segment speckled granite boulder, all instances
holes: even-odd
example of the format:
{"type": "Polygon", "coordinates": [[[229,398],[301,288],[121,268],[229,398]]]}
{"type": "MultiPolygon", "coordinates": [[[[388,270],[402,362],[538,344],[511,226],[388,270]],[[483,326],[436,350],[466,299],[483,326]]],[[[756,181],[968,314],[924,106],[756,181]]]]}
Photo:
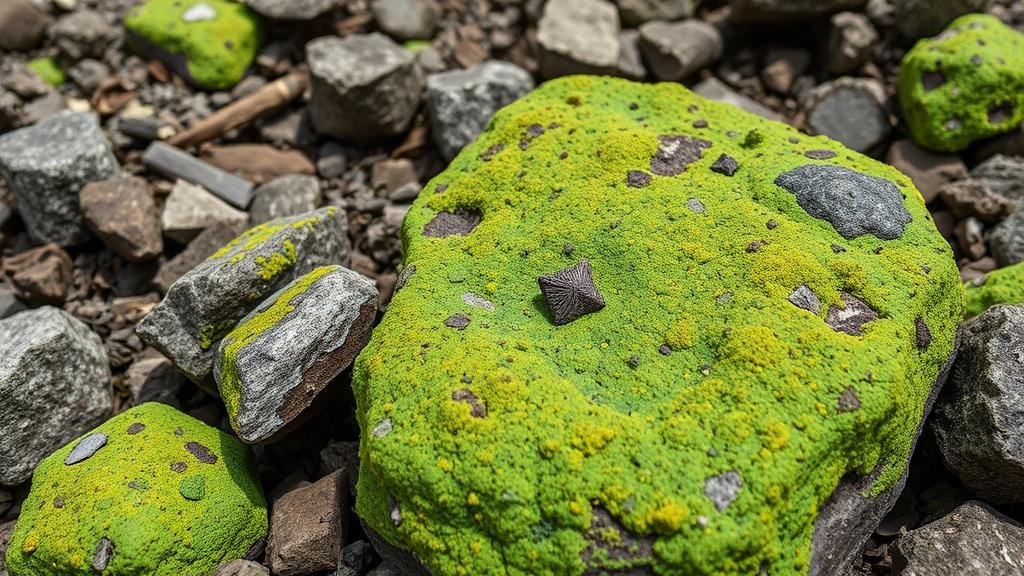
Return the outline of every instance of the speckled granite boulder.
{"type": "Polygon", "coordinates": [[[8,188],[17,196],[19,212],[32,239],[40,244],[55,242],[63,246],[78,244],[91,237],[79,207],[79,191],[87,183],[111,178],[119,174],[119,166],[94,114],[81,112],[64,112],[27,127],[0,136],[0,171],[8,188]]]}
{"type": "Polygon", "coordinates": [[[245,444],[164,404],[148,403],[127,410],[48,456],[39,466],[7,550],[6,564],[11,576],[131,576],[141,574],[160,576],[207,576],[221,563],[242,557],[260,546],[268,527],[266,503],[245,444]]]}
{"type": "Polygon", "coordinates": [[[946,30],[936,37],[919,41],[904,57],[899,75],[899,97],[904,116],[914,140],[920,145],[934,150],[950,152],[962,150],[976,140],[1010,131],[1016,128],[1024,117],[1024,35],[1011,29],[994,17],[981,14],[972,14],[956,19],[946,30]]]}
{"type": "Polygon", "coordinates": [[[1013,265],[1001,268],[987,274],[983,277],[965,284],[967,303],[967,316],[977,316],[992,306],[999,304],[1024,304],[1024,262],[1013,265]]]}
{"type": "Polygon", "coordinates": [[[267,298],[295,279],[320,266],[348,263],[349,247],[345,211],[330,207],[274,220],[250,229],[220,249],[204,262],[181,277],[168,289],[164,299],[136,328],[138,334],[148,344],[162,352],[195,382],[213,389],[213,358],[218,341],[234,328],[236,323],[267,298]]]}
{"type": "Polygon", "coordinates": [[[187,80],[201,87],[220,90],[231,88],[240,80],[250,65],[260,47],[263,32],[261,20],[245,4],[231,0],[147,0],[129,11],[125,18],[126,39],[131,47],[147,56],[158,58],[187,80]]]}
{"type": "Polygon", "coordinates": [[[354,366],[354,387],[362,438],[357,510],[372,535],[394,546],[396,561],[441,575],[517,572],[571,574],[838,574],[845,568],[903,488],[906,464],[954,347],[963,304],[960,279],[950,251],[907,176],[825,139],[696,96],[678,84],[643,85],[609,78],[573,77],[550,82],[497,113],[489,128],[423,189],[403,224],[404,267],[389,309],[354,366]]]}
{"type": "Polygon", "coordinates": [[[373,281],[341,266],[323,266],[295,280],[267,299],[222,339],[216,358],[215,375],[220,393],[225,402],[232,427],[245,443],[266,442],[278,437],[300,421],[307,409],[335,376],[350,365],[369,338],[377,307],[377,291],[373,281]]]}
{"type": "Polygon", "coordinates": [[[64,311],[48,306],[20,313],[0,321],[0,485],[17,485],[30,479],[35,465],[54,450],[109,417],[113,408],[110,390],[110,370],[103,341],[82,322],[64,311]]]}

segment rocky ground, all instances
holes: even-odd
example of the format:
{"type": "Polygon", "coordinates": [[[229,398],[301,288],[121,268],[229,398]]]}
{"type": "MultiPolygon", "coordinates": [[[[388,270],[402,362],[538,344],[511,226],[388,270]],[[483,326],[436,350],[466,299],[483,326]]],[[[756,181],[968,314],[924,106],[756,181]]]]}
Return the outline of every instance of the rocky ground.
{"type": "MultiPolygon", "coordinates": [[[[841,143],[910,176],[953,254],[963,282],[980,286],[994,270],[983,305],[969,299],[960,357],[912,458],[906,488],[844,574],[1024,574],[1024,458],[1019,400],[1024,392],[1024,308],[1009,305],[980,314],[989,303],[1024,303],[1016,264],[1024,260],[1024,44],[1009,30],[984,34],[975,50],[943,46],[946,69],[933,70],[929,50],[907,57],[916,41],[939,35],[957,16],[980,11],[1024,32],[1024,2],[1016,0],[821,0],[815,1],[691,0],[246,0],[251,10],[231,13],[230,2],[148,2],[144,11],[132,0],[5,0],[0,7],[0,187],[0,557],[26,504],[54,498],[29,493],[33,470],[86,460],[147,428],[159,440],[183,428],[196,437],[194,457],[222,465],[243,451],[234,435],[253,445],[256,481],[271,504],[268,542],[247,543],[220,575],[404,574],[403,568],[382,561],[353,509],[360,434],[349,366],[411,272],[400,272],[402,221],[425,185],[480,134],[496,110],[525,95],[547,79],[580,73],[682,83],[700,95],[841,143]],[[1004,66],[996,85],[968,83],[947,102],[929,101],[931,90],[958,79],[960,60],[965,67],[1004,66]],[[230,434],[219,453],[217,434],[143,406],[158,401],[230,434]],[[194,34],[177,32],[174,22],[213,22],[231,16],[230,26],[194,34]],[[901,85],[901,69],[924,79],[923,95],[901,85]],[[301,380],[308,398],[266,385],[301,380]],[[83,448],[64,445],[102,425],[83,448]],[[238,399],[261,383],[258,404],[238,399]],[[274,347],[297,333],[303,346],[274,347]],[[953,108],[938,120],[918,112],[953,108]]],[[[463,235],[478,225],[480,213],[447,212],[422,229],[425,236],[463,235]]],[[[224,480],[219,476],[204,488],[186,480],[174,489],[193,502],[224,480]]],[[[88,561],[102,573],[118,548],[106,539],[88,561]]],[[[494,306],[481,295],[461,295],[469,307],[494,306]]],[[[471,320],[455,313],[443,323],[461,331],[471,320]]],[[[455,399],[486,415],[472,391],[455,399]]],[[[629,187],[647,186],[651,175],[631,172],[629,187]]],[[[554,290],[575,286],[576,276],[552,279],[554,290]]],[[[557,323],[576,314],[551,305],[557,323]]],[[[540,127],[520,143],[523,150],[546,130],[540,127]]],[[[726,160],[715,172],[736,172],[726,160]]],[[[592,293],[585,305],[600,309],[592,293]]]]}

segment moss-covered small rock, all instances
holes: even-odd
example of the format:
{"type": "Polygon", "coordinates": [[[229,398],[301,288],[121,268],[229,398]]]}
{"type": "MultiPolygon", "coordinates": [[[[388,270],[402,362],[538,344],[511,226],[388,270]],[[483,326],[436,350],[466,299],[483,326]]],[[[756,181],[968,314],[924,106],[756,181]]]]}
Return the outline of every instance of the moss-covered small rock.
{"type": "Polygon", "coordinates": [[[357,511],[371,531],[415,555],[432,574],[565,574],[822,575],[840,573],[899,493],[923,415],[949,356],[963,311],[962,287],[952,255],[908,177],[824,137],[808,137],[789,127],[695,95],[678,84],[643,85],[610,78],[570,77],[550,82],[497,113],[488,129],[421,192],[403,223],[404,268],[388,311],[355,364],[353,381],[362,436],[357,511]]]}
{"type": "Polygon", "coordinates": [[[989,308],[999,304],[1024,304],[1024,262],[995,270],[976,280],[965,283],[967,304],[967,316],[971,317],[979,315],[989,308]]]}
{"type": "Polygon", "coordinates": [[[6,565],[11,576],[91,576],[98,573],[110,576],[207,576],[218,564],[245,556],[265,536],[268,525],[266,503],[246,446],[234,438],[165,405],[149,402],[126,411],[50,455],[36,468],[31,489],[7,548],[6,565]]]}
{"type": "Polygon", "coordinates": [[[148,56],[159,58],[184,78],[202,87],[219,90],[230,88],[240,80],[250,65],[259,49],[263,33],[261,19],[243,3],[232,0],[148,0],[132,9],[125,18],[127,40],[132,48],[148,56]]]}
{"type": "Polygon", "coordinates": [[[65,74],[55,59],[51,57],[40,57],[32,60],[27,63],[27,67],[45,82],[53,86],[58,87],[62,85],[65,81],[65,74]]]}
{"type": "Polygon", "coordinates": [[[1024,35],[1010,28],[994,17],[982,14],[972,14],[956,19],[941,35],[920,41],[904,56],[899,77],[899,95],[904,116],[913,137],[918,144],[934,150],[951,152],[962,150],[976,140],[1012,130],[1024,119],[1024,35]]]}

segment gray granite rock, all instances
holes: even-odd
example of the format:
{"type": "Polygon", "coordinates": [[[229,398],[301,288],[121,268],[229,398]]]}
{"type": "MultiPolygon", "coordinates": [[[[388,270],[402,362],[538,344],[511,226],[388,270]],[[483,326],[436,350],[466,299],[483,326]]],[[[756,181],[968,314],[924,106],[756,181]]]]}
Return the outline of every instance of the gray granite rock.
{"type": "Polygon", "coordinates": [[[441,6],[434,0],[371,0],[370,5],[371,11],[378,26],[383,32],[400,41],[430,39],[441,14],[441,6]]]}
{"type": "Polygon", "coordinates": [[[249,211],[252,225],[260,224],[278,218],[307,212],[316,208],[320,198],[320,187],[319,180],[313,176],[295,174],[277,178],[257,188],[249,211]]]}
{"type": "Polygon", "coordinates": [[[697,3],[692,0],[615,0],[623,25],[630,27],[636,27],[650,20],[675,21],[693,16],[697,3]]]}
{"type": "Polygon", "coordinates": [[[342,551],[337,569],[331,576],[364,576],[373,562],[376,556],[372,545],[367,540],[358,540],[346,546],[342,551]]]}
{"type": "Polygon", "coordinates": [[[71,12],[59,18],[49,30],[49,34],[60,51],[72,61],[76,61],[86,57],[102,57],[105,51],[119,36],[119,31],[106,21],[100,12],[88,9],[83,9],[71,12]]]}
{"type": "Polygon", "coordinates": [[[161,227],[164,235],[182,244],[187,244],[206,228],[218,224],[244,224],[249,221],[246,213],[231,206],[201,187],[178,179],[167,198],[161,216],[161,227]]]}
{"type": "Polygon", "coordinates": [[[373,281],[341,266],[320,267],[295,280],[264,301],[223,338],[216,354],[214,374],[222,396],[238,400],[228,402],[228,416],[239,437],[247,443],[265,442],[277,437],[299,421],[319,393],[324,390],[333,378],[350,365],[368,340],[377,309],[378,294],[373,281]]]}
{"type": "Polygon", "coordinates": [[[893,573],[905,576],[974,576],[1017,575],[1024,574],[1024,526],[979,501],[968,501],[940,519],[902,535],[891,548],[893,573]]]}
{"type": "Polygon", "coordinates": [[[346,140],[370,140],[403,134],[419,107],[423,85],[422,75],[415,63],[415,55],[380,33],[352,35],[344,39],[325,36],[312,41],[306,45],[307,61],[310,69],[311,95],[309,106],[313,126],[319,133],[346,140]]]}
{"type": "Polygon", "coordinates": [[[446,158],[450,160],[464,147],[473,141],[481,133],[497,110],[531,91],[534,86],[532,78],[528,72],[511,63],[500,61],[488,61],[464,70],[454,70],[427,77],[425,96],[427,112],[431,122],[432,136],[446,158]]]}
{"type": "Polygon", "coordinates": [[[648,67],[656,78],[665,81],[678,81],[690,76],[699,70],[715,62],[721,57],[724,46],[721,35],[714,26],[698,19],[692,19],[679,22],[650,21],[640,27],[640,48],[648,67]]]}
{"type": "Polygon", "coordinates": [[[145,342],[165,354],[192,380],[209,388],[213,388],[213,359],[217,344],[236,324],[267,297],[295,279],[320,266],[332,264],[348,264],[349,253],[345,211],[331,207],[264,223],[247,231],[177,280],[168,290],[163,301],[137,325],[136,331],[145,342]]]}
{"type": "Polygon", "coordinates": [[[107,246],[129,261],[138,262],[154,259],[163,253],[160,219],[152,194],[145,179],[133,176],[120,176],[111,179],[90,183],[83,187],[80,193],[80,206],[87,225],[107,246]]]}
{"type": "Polygon", "coordinates": [[[618,11],[614,5],[605,0],[550,0],[545,6],[538,25],[537,38],[540,72],[543,77],[550,78],[572,74],[614,74],[618,65],[620,52],[618,35],[620,30],[618,11]]]}
{"type": "Polygon", "coordinates": [[[62,310],[48,306],[16,314],[0,322],[0,485],[15,485],[27,481],[40,460],[72,439],[83,434],[111,416],[113,407],[110,391],[111,376],[106,351],[100,338],[83,323],[62,310]]]}
{"type": "Polygon", "coordinates": [[[622,77],[633,80],[642,80],[647,76],[647,71],[642,58],[642,54],[640,48],[640,35],[638,30],[635,29],[621,30],[619,36],[620,51],[619,60],[617,68],[617,74],[622,77]]]}
{"type": "Polygon", "coordinates": [[[270,18],[284,20],[311,20],[342,4],[339,0],[244,0],[245,4],[257,12],[270,18]]]}
{"type": "Polygon", "coordinates": [[[975,494],[993,503],[1024,503],[1024,306],[997,305],[965,323],[963,329],[963,343],[948,384],[937,404],[931,422],[931,427],[946,466],[975,494]]]}
{"type": "Polygon", "coordinates": [[[841,11],[857,8],[865,4],[867,0],[728,0],[731,8],[731,18],[740,24],[762,25],[770,23],[783,23],[802,22],[841,11]]]}
{"type": "Polygon", "coordinates": [[[241,222],[231,224],[216,224],[207,228],[188,244],[185,249],[172,258],[161,264],[158,272],[153,280],[154,285],[162,293],[166,293],[170,286],[182,276],[203,262],[210,256],[245,230],[246,226],[241,222]]]}
{"type": "Polygon", "coordinates": [[[270,576],[270,570],[261,564],[249,560],[239,559],[219,566],[213,574],[213,576],[270,576]]]}
{"type": "Polygon", "coordinates": [[[903,197],[896,185],[887,180],[853,171],[847,168],[832,165],[806,164],[782,174],[775,180],[776,184],[794,194],[799,205],[811,215],[829,222],[841,236],[849,240],[867,234],[872,234],[883,240],[899,239],[911,217],[903,203],[903,197]]]}
{"type": "Polygon", "coordinates": [[[826,53],[826,69],[833,74],[844,74],[852,72],[865,63],[871,56],[879,39],[878,34],[871,22],[864,14],[857,12],[842,12],[832,16],[828,39],[828,49],[826,53]]]}
{"type": "Polygon", "coordinates": [[[958,17],[973,12],[983,11],[990,0],[894,0],[896,28],[905,36],[910,39],[915,39],[937,35],[950,23],[958,17]]]}
{"type": "Polygon", "coordinates": [[[805,97],[803,107],[806,112],[806,126],[811,133],[828,136],[859,152],[867,152],[877,148],[887,139],[891,131],[888,115],[883,106],[884,90],[877,80],[845,77],[818,86],[805,97]]]}
{"type": "Polygon", "coordinates": [[[997,154],[973,168],[970,172],[971,177],[982,182],[993,192],[1011,199],[1020,201],[1024,199],[1024,158],[997,154]]]}
{"type": "Polygon", "coordinates": [[[989,239],[989,246],[992,254],[999,266],[1007,266],[1024,261],[1024,201],[1012,214],[994,227],[989,239]]]}
{"type": "Polygon", "coordinates": [[[119,167],[95,115],[81,112],[64,112],[46,119],[37,124],[8,133],[0,137],[0,170],[8,187],[17,197],[19,211],[31,238],[38,243],[55,242],[63,246],[78,244],[91,237],[79,208],[79,190],[88,182],[110,178],[119,174],[119,167]]]}

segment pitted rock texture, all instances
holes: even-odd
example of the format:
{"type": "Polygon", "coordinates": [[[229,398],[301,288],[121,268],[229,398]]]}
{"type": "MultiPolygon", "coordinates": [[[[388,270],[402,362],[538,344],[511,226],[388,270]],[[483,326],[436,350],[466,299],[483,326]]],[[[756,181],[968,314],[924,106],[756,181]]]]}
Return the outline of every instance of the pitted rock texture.
{"type": "Polygon", "coordinates": [[[221,341],[216,358],[215,377],[233,427],[243,441],[250,443],[268,441],[294,424],[331,380],[351,364],[368,339],[376,313],[378,292],[372,280],[340,266],[325,266],[317,268],[292,282],[270,297],[244,319],[221,341]]]}
{"type": "Polygon", "coordinates": [[[330,207],[275,220],[252,228],[230,242],[172,284],[162,302],[138,324],[136,331],[145,342],[162,352],[196,383],[213,388],[213,359],[219,340],[234,328],[237,323],[265,299],[295,279],[320,266],[348,263],[349,245],[345,213],[337,208],[330,207]]]}
{"type": "Polygon", "coordinates": [[[79,206],[79,191],[87,183],[114,177],[119,173],[119,166],[95,115],[83,112],[64,112],[27,127],[0,136],[0,171],[8,188],[17,196],[19,213],[24,221],[30,237],[39,244],[54,242],[62,246],[80,244],[91,237],[79,206]]]}
{"type": "Polygon", "coordinates": [[[976,140],[1014,130],[1024,118],[1024,35],[1010,28],[991,15],[971,14],[957,19],[943,32],[936,37],[919,41],[903,58],[899,78],[899,97],[904,116],[914,139],[918,144],[934,150],[951,152],[962,150],[976,140]]]}
{"type": "Polygon", "coordinates": [[[159,576],[207,576],[221,563],[243,557],[266,535],[268,523],[265,499],[245,444],[164,404],[146,403],[128,410],[103,423],[81,441],[103,434],[105,444],[71,466],[65,462],[79,442],[71,442],[41,461],[8,547],[5,564],[12,576],[93,576],[98,573],[113,576],[148,574],[159,576]],[[190,446],[198,446],[208,457],[200,458],[190,446]]]}
{"type": "Polygon", "coordinates": [[[33,310],[22,312],[0,321],[0,485],[16,485],[31,479],[35,465],[54,450],[109,417],[114,409],[109,388],[111,376],[105,349],[100,337],[79,320],[59,309],[47,306],[33,310]]]}
{"type": "MultiPolygon", "coordinates": [[[[931,393],[951,352],[962,311],[961,283],[948,245],[936,230],[908,177],[822,137],[814,137],[697,96],[676,84],[641,85],[609,78],[572,77],[551,81],[497,113],[488,129],[422,190],[403,223],[404,267],[411,271],[355,365],[353,380],[363,444],[356,510],[370,530],[437,575],[536,572],[564,574],[807,574],[819,556],[849,560],[893,502],[875,495],[897,493],[931,393]],[[537,279],[586,260],[605,307],[562,325],[553,322],[537,279]],[[853,197],[813,215],[776,179],[795,170],[829,175],[821,182],[853,197]],[[811,543],[819,509],[845,478],[864,478],[860,489],[836,497],[858,516],[837,526],[812,550],[811,543]],[[601,509],[626,533],[630,554],[597,544],[589,530],[601,509]],[[439,214],[478,213],[474,226],[458,234],[427,234],[439,214]],[[788,299],[803,285],[818,300],[816,313],[788,299]],[[742,167],[731,176],[711,168],[724,153],[742,167]],[[930,345],[918,347],[917,319],[930,328],[930,345]],[[467,292],[485,298],[491,308],[467,304],[467,292]]],[[[813,310],[810,297],[795,298],[813,310]]]]}

